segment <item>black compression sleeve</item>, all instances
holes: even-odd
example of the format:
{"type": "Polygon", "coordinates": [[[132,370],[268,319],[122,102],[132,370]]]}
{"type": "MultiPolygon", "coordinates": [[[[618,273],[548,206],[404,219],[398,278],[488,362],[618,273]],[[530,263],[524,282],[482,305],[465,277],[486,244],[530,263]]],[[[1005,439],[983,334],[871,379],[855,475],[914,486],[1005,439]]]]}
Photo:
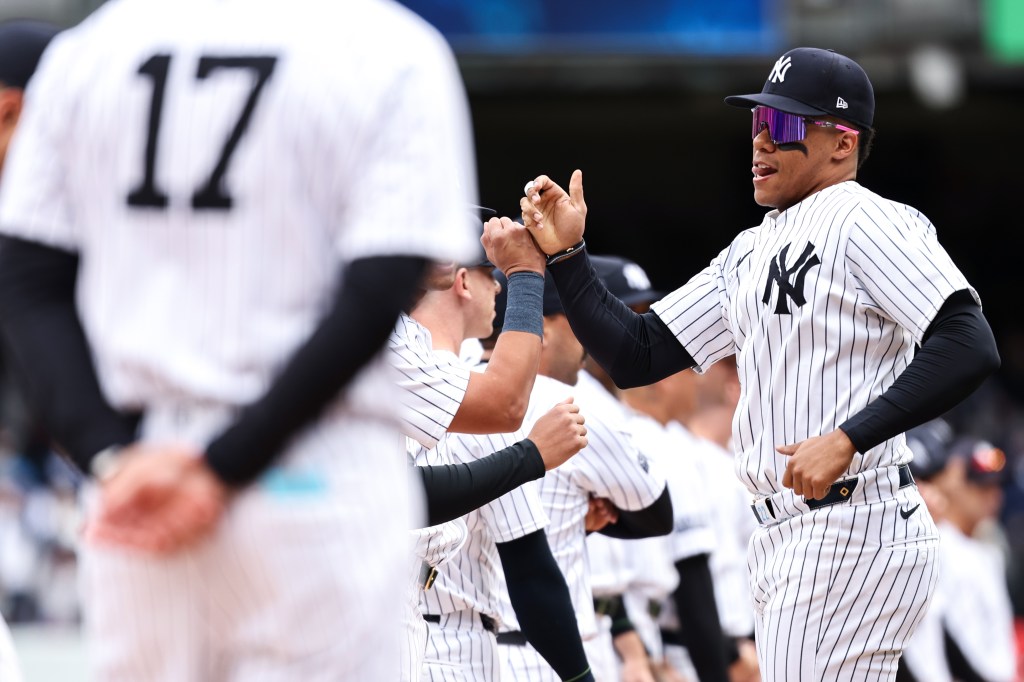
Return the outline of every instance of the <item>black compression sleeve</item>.
{"type": "Polygon", "coordinates": [[[677,561],[676,566],[679,576],[679,583],[672,595],[680,623],[680,640],[690,654],[694,667],[701,682],[729,682],[728,665],[724,640],[714,595],[714,588],[706,553],[677,561]]]}
{"type": "Polygon", "coordinates": [[[583,682],[591,682],[595,679],[589,669],[567,583],[552,554],[543,529],[512,541],[497,544],[511,602],[524,635],[562,679],[583,682]]]}
{"type": "Polygon", "coordinates": [[[93,455],[112,445],[125,445],[135,440],[137,416],[117,413],[108,403],[101,390],[91,355],[76,309],[75,294],[78,266],[78,254],[19,239],[4,237],[0,239],[0,323],[7,352],[12,359],[16,376],[25,387],[30,405],[57,446],[86,473],[93,455]]]}
{"type": "Polygon", "coordinates": [[[653,312],[638,314],[609,293],[602,281],[598,279],[585,248],[581,253],[548,267],[556,284],[565,313],[575,334],[590,355],[606,370],[617,386],[624,388],[646,385],[694,365],[694,361],[657,314],[653,312]]]}
{"type": "Polygon", "coordinates": [[[346,266],[333,306],[307,341],[298,349],[264,396],[246,408],[238,420],[208,446],[206,456],[208,464],[223,481],[231,485],[241,485],[252,481],[268,467],[292,435],[314,420],[361,368],[383,348],[401,312],[409,303],[421,280],[428,261],[418,257],[394,256],[359,259],[346,266]]]}
{"type": "Polygon", "coordinates": [[[667,485],[660,497],[647,507],[636,511],[618,510],[618,521],[607,525],[597,532],[610,537],[624,539],[636,539],[666,535],[673,530],[673,508],[669,490],[667,485]]]}
{"type": "Polygon", "coordinates": [[[466,464],[459,464],[415,467],[420,473],[427,499],[427,525],[434,525],[454,519],[480,507],[531,480],[541,478],[545,473],[544,462],[534,443],[527,438],[490,455],[466,464]]]}
{"type": "Polygon", "coordinates": [[[993,334],[979,307],[969,292],[962,290],[950,296],[939,310],[924,336],[921,347],[907,367],[884,393],[840,426],[860,453],[864,453],[882,442],[946,412],[972,393],[1001,363],[993,334]]]}

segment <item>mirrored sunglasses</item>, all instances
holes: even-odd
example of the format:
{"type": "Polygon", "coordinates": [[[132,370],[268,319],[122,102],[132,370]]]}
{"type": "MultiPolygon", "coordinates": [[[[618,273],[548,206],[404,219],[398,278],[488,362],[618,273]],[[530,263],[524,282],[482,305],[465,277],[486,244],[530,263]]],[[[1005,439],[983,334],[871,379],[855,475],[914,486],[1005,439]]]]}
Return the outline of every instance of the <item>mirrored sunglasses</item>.
{"type": "Polygon", "coordinates": [[[841,131],[859,134],[857,130],[843,125],[826,121],[821,121],[795,114],[785,112],[763,105],[758,105],[751,109],[753,115],[752,130],[752,139],[757,137],[764,128],[768,129],[770,138],[775,145],[796,142],[802,140],[806,137],[806,125],[810,124],[825,128],[834,128],[841,131]]]}

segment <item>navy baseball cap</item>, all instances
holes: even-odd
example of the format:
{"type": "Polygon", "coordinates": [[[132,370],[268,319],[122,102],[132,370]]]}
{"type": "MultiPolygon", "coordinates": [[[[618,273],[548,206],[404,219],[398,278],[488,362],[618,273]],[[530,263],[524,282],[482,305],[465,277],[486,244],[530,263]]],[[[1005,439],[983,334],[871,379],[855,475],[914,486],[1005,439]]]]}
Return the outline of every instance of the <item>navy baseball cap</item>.
{"type": "Polygon", "coordinates": [[[963,436],[949,446],[949,456],[961,458],[966,462],[965,473],[968,481],[978,485],[1001,485],[1006,482],[1008,474],[1007,465],[1007,458],[1003,450],[985,439],[972,436],[963,436]]]}
{"type": "Polygon", "coordinates": [[[52,39],[61,29],[57,26],[45,21],[29,19],[12,19],[0,22],[0,83],[8,87],[24,89],[35,70],[44,50],[52,39]]]}
{"type": "Polygon", "coordinates": [[[948,461],[949,447],[954,437],[953,429],[948,422],[939,417],[909,430],[905,434],[907,445],[913,454],[913,458],[909,465],[914,476],[924,481],[929,480],[944,469],[948,461]]]}
{"type": "Polygon", "coordinates": [[[864,70],[853,60],[832,50],[799,46],[787,52],[775,62],[760,93],[725,97],[725,103],[739,107],[752,108],[757,105],[763,105],[788,113],[806,116],[832,115],[866,128],[872,128],[875,102],[872,84],[864,70]]]}
{"type": "Polygon", "coordinates": [[[618,256],[596,255],[591,254],[589,258],[598,276],[612,294],[628,306],[646,303],[652,303],[662,298],[665,294],[660,291],[653,289],[649,277],[640,265],[628,259],[618,256]]]}

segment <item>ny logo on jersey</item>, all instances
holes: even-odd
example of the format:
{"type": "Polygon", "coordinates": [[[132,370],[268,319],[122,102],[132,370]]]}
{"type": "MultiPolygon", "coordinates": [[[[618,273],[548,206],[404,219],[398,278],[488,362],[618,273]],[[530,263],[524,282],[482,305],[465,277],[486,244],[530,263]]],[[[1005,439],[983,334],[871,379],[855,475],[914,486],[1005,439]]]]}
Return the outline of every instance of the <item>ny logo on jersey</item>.
{"type": "Polygon", "coordinates": [[[787,297],[798,307],[803,306],[806,302],[804,295],[804,282],[810,268],[820,264],[818,256],[813,253],[815,246],[809,242],[792,267],[786,265],[790,244],[785,245],[771,263],[762,302],[767,305],[771,300],[773,285],[778,283],[779,293],[775,308],[774,314],[790,314],[787,297]]]}

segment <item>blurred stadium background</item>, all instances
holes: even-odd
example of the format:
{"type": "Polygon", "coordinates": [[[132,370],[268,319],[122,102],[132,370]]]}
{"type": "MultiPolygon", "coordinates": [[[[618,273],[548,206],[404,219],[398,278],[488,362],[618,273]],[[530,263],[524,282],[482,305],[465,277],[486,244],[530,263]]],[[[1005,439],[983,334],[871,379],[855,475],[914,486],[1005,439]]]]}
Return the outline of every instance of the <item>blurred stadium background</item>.
{"type": "MultiPolygon", "coordinates": [[[[979,290],[999,343],[1004,365],[998,375],[948,418],[957,430],[987,438],[1006,450],[1013,472],[999,521],[992,531],[1009,556],[1008,581],[1018,614],[1024,614],[1024,329],[1020,262],[1024,240],[1020,214],[1024,156],[1017,148],[1024,111],[1024,0],[555,0],[406,0],[405,4],[439,28],[455,48],[469,92],[476,135],[481,203],[514,216],[523,183],[541,172],[565,183],[574,167],[584,169],[589,211],[587,239],[593,253],[618,252],[642,263],[660,290],[678,286],[726,245],[735,232],[759,223],[763,210],[752,201],[748,115],[721,102],[725,95],[758,91],[777,55],[800,44],[831,48],[860,61],[877,89],[876,146],[859,179],[871,189],[919,208],[935,222],[941,240],[979,290]]],[[[0,607],[13,624],[30,681],[77,681],[81,652],[73,632],[78,618],[74,596],[74,476],[25,425],[17,400],[8,398],[0,413],[0,607]]],[[[33,16],[71,27],[102,4],[102,0],[0,0],[0,19],[33,16]]]]}

